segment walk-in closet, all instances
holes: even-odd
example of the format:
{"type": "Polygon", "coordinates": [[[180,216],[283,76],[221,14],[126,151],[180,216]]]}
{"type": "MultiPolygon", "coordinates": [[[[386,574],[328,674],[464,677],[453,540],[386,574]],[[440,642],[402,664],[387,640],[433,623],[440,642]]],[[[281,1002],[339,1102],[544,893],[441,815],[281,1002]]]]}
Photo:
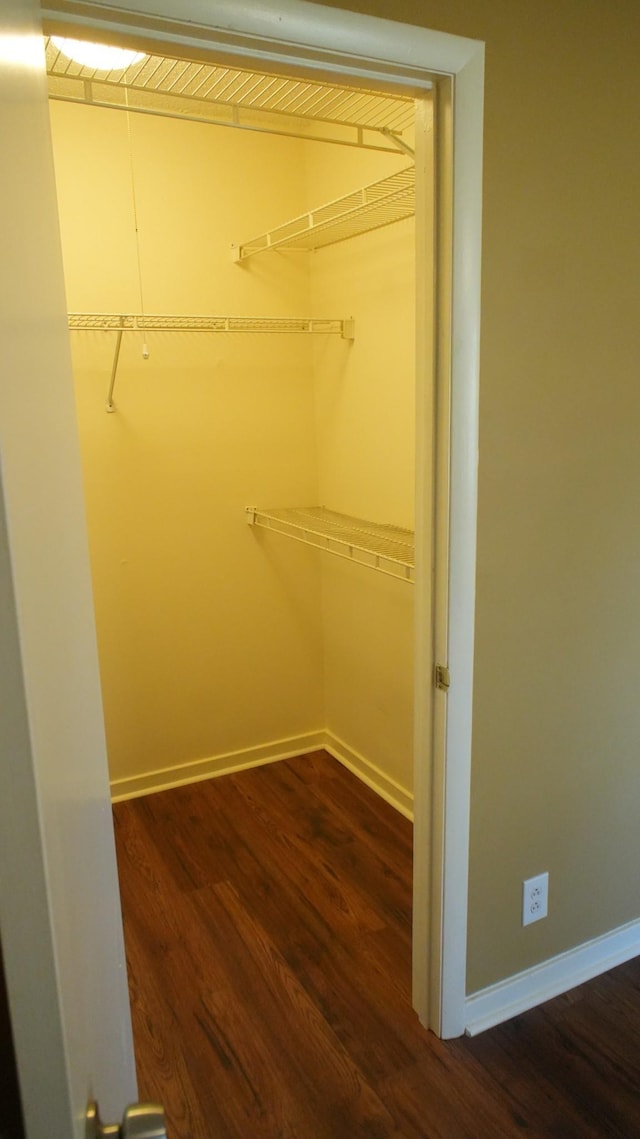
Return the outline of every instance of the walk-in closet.
{"type": "Polygon", "coordinates": [[[50,107],[112,794],[121,799],[324,748],[407,815],[411,813],[413,760],[415,391],[414,95],[336,86],[325,77],[253,73],[230,64],[142,53],[125,68],[78,62],[47,40],[50,107]]]}

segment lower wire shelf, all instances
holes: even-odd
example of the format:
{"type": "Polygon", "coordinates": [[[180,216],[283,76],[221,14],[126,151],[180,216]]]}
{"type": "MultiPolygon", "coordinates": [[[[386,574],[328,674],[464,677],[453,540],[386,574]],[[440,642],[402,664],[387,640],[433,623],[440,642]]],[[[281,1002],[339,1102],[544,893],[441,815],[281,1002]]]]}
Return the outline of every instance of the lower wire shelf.
{"type": "Polygon", "coordinates": [[[246,510],[248,523],[312,546],[401,580],[413,583],[415,579],[414,532],[394,525],[376,523],[346,515],[318,506],[292,508],[264,509],[248,506],[246,510]]]}

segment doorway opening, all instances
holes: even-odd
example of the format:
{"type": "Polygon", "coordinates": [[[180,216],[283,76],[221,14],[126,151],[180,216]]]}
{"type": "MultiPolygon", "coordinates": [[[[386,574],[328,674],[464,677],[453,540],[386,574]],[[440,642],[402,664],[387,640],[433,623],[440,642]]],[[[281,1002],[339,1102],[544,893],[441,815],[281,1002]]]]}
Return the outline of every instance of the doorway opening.
{"type": "MultiPolygon", "coordinates": [[[[433,317],[423,290],[416,370],[416,281],[433,277],[433,98],[431,90],[382,89],[307,75],[249,71],[208,60],[144,51],[129,66],[108,71],[73,59],[56,37],[46,43],[52,122],[113,797],[139,795],[324,747],[406,815],[412,813],[414,691],[425,689],[413,645],[434,639],[427,625],[416,630],[414,528],[423,551],[434,527],[429,495],[434,457],[425,424],[432,404],[433,317]],[[421,244],[415,244],[415,199],[421,201],[421,244]],[[415,527],[415,485],[422,514],[415,527]],[[297,545],[321,547],[321,556],[297,545]]],[[[423,715],[419,765],[429,766],[423,715]]],[[[424,598],[427,559],[417,570],[418,588],[424,598]]]]}
{"type": "MultiPolygon", "coordinates": [[[[88,509],[112,788],[119,799],[323,745],[407,814],[412,801],[415,366],[414,291],[415,134],[413,98],[241,72],[165,57],[147,57],[113,79],[71,61],[48,40],[51,108],[88,509]],[[283,534],[355,563],[353,568],[280,544],[283,534]],[[278,221],[266,234],[242,243],[230,238],[272,216],[278,221]],[[279,533],[279,539],[245,529],[244,514],[252,524],[279,533]],[[235,131],[211,125],[226,114],[235,131]],[[266,110],[256,107],[256,90],[265,92],[266,110]]],[[[422,145],[431,149],[431,101],[422,99],[422,145]]]]}
{"type": "MultiPolygon", "coordinates": [[[[127,1012],[119,999],[121,971],[103,950],[118,941],[114,890],[94,888],[106,863],[111,866],[112,836],[103,804],[106,772],[99,734],[98,700],[87,604],[88,583],[72,423],[67,395],[67,360],[61,336],[61,294],[53,213],[39,69],[36,64],[23,78],[32,102],[24,122],[42,149],[17,150],[20,170],[43,172],[44,192],[30,196],[36,200],[34,241],[44,252],[35,274],[27,257],[22,278],[31,285],[28,302],[16,292],[16,312],[23,314],[12,329],[19,367],[5,405],[3,444],[9,521],[13,531],[13,570],[25,627],[23,650],[27,663],[27,694],[43,725],[34,756],[35,775],[45,783],[38,810],[24,812],[22,829],[11,831],[16,864],[24,852],[33,867],[31,833],[41,834],[51,920],[41,939],[24,938],[24,923],[7,921],[4,931],[14,987],[17,961],[26,960],[40,942],[62,962],[46,995],[59,1008],[61,1024],[78,1045],[66,1059],[73,1079],[69,1089],[75,1102],[89,1066],[114,1104],[108,1111],[114,1117],[126,1093],[119,1072],[130,1073],[121,1041],[127,1012]],[[51,673],[59,643],[75,646],[78,638],[90,667],[82,672],[51,673]],[[69,924],[69,869],[82,863],[84,874],[73,878],[73,897],[85,920],[69,924]],[[86,843],[87,812],[78,796],[77,771],[82,771],[82,789],[91,788],[89,826],[96,841],[86,843]],[[58,768],[70,774],[50,801],[48,774],[58,768]],[[85,1006],[96,1011],[81,1024],[74,1014],[79,989],[85,1006]],[[72,734],[59,733],[61,707],[68,708],[72,734]],[[39,618],[52,608],[63,618],[55,626],[39,618]],[[22,332],[37,327],[33,355],[22,332]],[[117,1055],[120,1066],[103,1064],[107,1051],[117,1055]],[[64,828],[59,827],[61,797],[67,808],[64,828]],[[102,1025],[99,1044],[87,1026],[102,1025]],[[70,547],[81,551],[77,575],[70,547]],[[85,727],[96,744],[87,749],[85,727]],[[35,403],[41,418],[29,414],[35,403]],[[52,430],[40,429],[45,417],[52,430]]],[[[63,15],[52,4],[43,11],[48,20],[78,20],[94,39],[144,26],[146,36],[207,51],[215,44],[237,56],[249,47],[267,61],[313,60],[316,66],[352,67],[360,76],[438,73],[455,78],[456,104],[451,134],[456,176],[451,195],[455,236],[453,277],[450,300],[455,349],[452,360],[451,615],[448,644],[453,686],[446,700],[447,763],[434,763],[433,819],[425,819],[421,890],[424,944],[435,941],[430,977],[427,952],[418,955],[423,996],[435,998],[421,1015],[446,1036],[464,1029],[464,933],[473,610],[479,303],[479,260],[483,45],[380,20],[289,2],[268,9],[251,0],[240,8],[223,0],[208,4],[205,27],[197,0],[186,0],[181,9],[185,25],[171,18],[171,6],[140,0],[137,11],[65,2],[63,15]]],[[[15,1029],[24,1063],[29,1058],[32,1027],[26,1014],[15,1029]]],[[[8,202],[20,218],[20,182],[9,183],[8,202]]],[[[38,1087],[38,1073],[26,1066],[28,1086],[38,1087]]],[[[448,380],[439,392],[440,406],[447,405],[448,380]]],[[[50,1049],[56,1073],[63,1063],[55,1049],[50,1049]]]]}
{"type": "MultiPolygon", "coordinates": [[[[416,795],[416,850],[419,851],[414,873],[414,1001],[422,1020],[443,1035],[458,1035],[463,1030],[475,562],[478,349],[480,277],[483,44],[318,7],[305,10],[304,24],[298,25],[289,10],[279,14],[276,37],[268,19],[248,5],[229,22],[222,1],[211,13],[211,25],[181,23],[131,12],[128,21],[96,5],[90,16],[67,5],[62,19],[53,7],[45,15],[48,31],[67,32],[76,27],[85,35],[100,27],[100,37],[126,42],[139,26],[147,44],[187,46],[190,58],[208,58],[214,48],[221,59],[278,69],[284,62],[288,71],[311,67],[320,74],[356,77],[382,86],[433,81],[437,85],[435,299],[433,278],[419,281],[419,303],[430,315],[437,309],[435,360],[424,361],[426,376],[417,371],[418,386],[435,378],[435,405],[420,426],[429,439],[436,435],[435,470],[419,489],[430,507],[435,499],[435,535],[423,528],[422,565],[432,570],[439,603],[431,588],[431,572],[423,573],[423,587],[415,593],[435,643],[424,637],[417,651],[422,687],[416,708],[416,752],[434,762],[416,763],[423,789],[433,793],[416,795]],[[454,684],[446,697],[432,696],[432,666],[439,657],[454,666],[454,684]],[[446,619],[431,623],[432,609],[446,619]]],[[[424,200],[418,204],[416,223],[428,228],[431,219],[424,200]]],[[[418,336],[430,322],[418,321],[418,336]]]]}

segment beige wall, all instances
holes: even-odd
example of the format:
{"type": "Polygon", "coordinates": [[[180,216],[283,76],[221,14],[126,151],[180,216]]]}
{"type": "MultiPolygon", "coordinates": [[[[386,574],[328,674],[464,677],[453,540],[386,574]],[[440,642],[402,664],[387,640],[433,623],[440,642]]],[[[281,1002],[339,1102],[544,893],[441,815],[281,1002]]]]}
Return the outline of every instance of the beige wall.
{"type": "Polygon", "coordinates": [[[486,40],[486,70],[478,561],[471,834],[468,990],[477,989],[640,916],[638,785],[640,638],[640,541],[639,352],[640,178],[640,8],[635,0],[590,5],[577,0],[544,0],[532,6],[505,0],[340,0],[341,7],[486,40]],[[550,872],[549,919],[526,929],[520,928],[521,880],[546,869],[550,872]]]}
{"type": "Polygon", "coordinates": [[[413,226],[411,221],[313,255],[278,253],[238,266],[231,261],[229,245],[406,165],[408,159],[133,115],[129,135],[123,113],[52,103],[51,108],[68,300],[70,311],[140,310],[129,153],[133,153],[144,309],[149,312],[356,316],[356,344],[335,337],[148,334],[149,361],[142,360],[142,335],[124,335],[115,394],[116,414],[104,413],[115,336],[97,332],[73,332],[72,339],[111,776],[115,780],[267,744],[325,727],[407,791],[412,787],[413,588],[245,526],[243,506],[323,503],[336,509],[407,526],[413,525],[413,226]]]}

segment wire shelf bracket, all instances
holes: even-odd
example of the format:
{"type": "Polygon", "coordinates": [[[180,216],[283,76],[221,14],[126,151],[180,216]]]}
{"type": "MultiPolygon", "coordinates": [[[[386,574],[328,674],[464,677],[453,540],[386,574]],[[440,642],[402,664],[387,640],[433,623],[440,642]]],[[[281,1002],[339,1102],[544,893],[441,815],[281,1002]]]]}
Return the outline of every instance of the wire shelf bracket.
{"type": "Polygon", "coordinates": [[[116,409],[113,399],[123,334],[128,331],[195,332],[223,333],[312,334],[339,335],[348,342],[355,339],[355,321],[350,318],[247,317],[182,315],[96,313],[68,313],[68,329],[74,331],[116,332],[116,340],[106,404],[106,412],[113,413],[116,409]]]}
{"type": "Polygon", "coordinates": [[[275,250],[311,251],[346,240],[405,219],[415,214],[415,166],[411,165],[396,173],[315,209],[246,242],[232,246],[232,259],[240,263],[257,254],[275,250]]]}
{"type": "Polygon", "coordinates": [[[245,509],[246,520],[251,526],[262,528],[372,569],[405,582],[415,583],[414,531],[393,525],[376,523],[346,515],[321,507],[263,509],[248,505],[245,509]]]}

